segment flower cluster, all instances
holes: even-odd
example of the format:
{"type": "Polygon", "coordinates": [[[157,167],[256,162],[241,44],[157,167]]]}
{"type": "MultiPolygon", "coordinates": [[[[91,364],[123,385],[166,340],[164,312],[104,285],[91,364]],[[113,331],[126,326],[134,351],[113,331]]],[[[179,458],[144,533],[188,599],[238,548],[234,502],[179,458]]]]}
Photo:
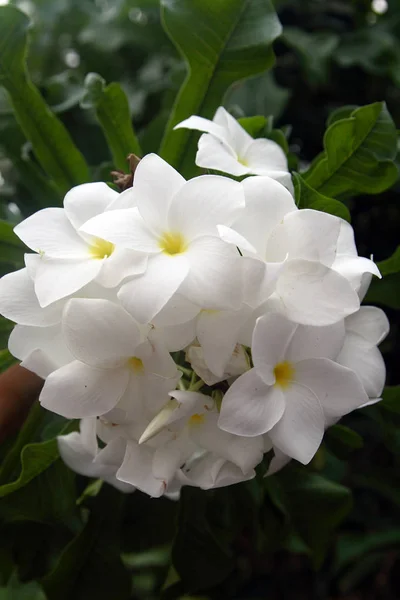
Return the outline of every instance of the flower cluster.
{"type": "Polygon", "coordinates": [[[253,175],[240,181],[221,175],[203,175],[187,181],[156,154],[145,155],[136,169],[133,187],[119,194],[103,183],[90,183],[73,188],[64,198],[64,208],[47,208],[19,223],[14,231],[33,252],[25,255],[25,269],[4,276],[0,283],[0,313],[17,323],[9,339],[9,350],[29,369],[46,380],[39,400],[44,407],[65,417],[81,419],[80,430],[58,438],[63,460],[78,473],[105,480],[124,491],[141,490],[154,497],[177,494],[183,484],[208,489],[251,479],[265,452],[274,451],[269,473],[276,471],[292,458],[307,464],[320,446],[325,429],[349,412],[379,398],[385,379],[384,363],[377,346],[388,332],[388,322],[381,309],[359,306],[371,278],[380,274],[373,261],[358,256],[351,225],[332,215],[312,210],[298,210],[294,201],[285,155],[278,145],[268,139],[253,140],[223,108],[218,109],[213,122],[195,116],[179,125],[202,130],[196,164],[236,176],[253,175]]]}

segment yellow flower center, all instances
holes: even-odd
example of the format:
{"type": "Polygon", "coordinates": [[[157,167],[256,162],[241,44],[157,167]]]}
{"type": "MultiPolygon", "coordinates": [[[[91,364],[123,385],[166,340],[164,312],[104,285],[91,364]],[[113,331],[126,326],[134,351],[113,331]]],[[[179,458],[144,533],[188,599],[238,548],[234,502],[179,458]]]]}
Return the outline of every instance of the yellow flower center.
{"type": "Polygon", "coordinates": [[[143,362],[140,358],[136,357],[130,357],[128,361],[129,365],[136,375],[137,374],[142,373],[144,370],[144,366],[143,362]]]}
{"type": "Polygon", "coordinates": [[[238,155],[237,159],[240,164],[246,167],[248,167],[248,161],[245,159],[239,156],[238,155]]]}
{"type": "Polygon", "coordinates": [[[204,421],[204,415],[202,414],[195,414],[191,416],[188,422],[190,426],[196,426],[201,425],[204,421]]]}
{"type": "Polygon", "coordinates": [[[100,238],[95,237],[92,242],[89,248],[89,252],[94,259],[103,259],[109,257],[113,252],[115,247],[112,243],[100,238]]]}
{"type": "Polygon", "coordinates": [[[187,243],[185,239],[181,233],[169,232],[165,232],[159,240],[159,246],[163,252],[167,254],[172,255],[180,254],[185,252],[187,248],[187,243]]]}
{"type": "Polygon", "coordinates": [[[288,388],[292,382],[295,374],[295,370],[292,364],[287,361],[277,364],[274,369],[274,373],[276,381],[275,384],[279,386],[284,389],[288,388]]]}

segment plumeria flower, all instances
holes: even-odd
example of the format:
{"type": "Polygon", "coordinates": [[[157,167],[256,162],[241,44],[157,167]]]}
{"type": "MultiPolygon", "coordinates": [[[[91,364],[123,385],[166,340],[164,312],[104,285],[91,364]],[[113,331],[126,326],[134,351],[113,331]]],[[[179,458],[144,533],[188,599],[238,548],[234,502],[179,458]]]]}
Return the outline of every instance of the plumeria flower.
{"type": "Polygon", "coordinates": [[[108,287],[116,287],[124,277],[142,272],[146,265],[145,257],[116,247],[111,243],[99,237],[85,234],[79,229],[85,222],[95,216],[104,212],[112,204],[119,201],[119,194],[110,189],[106,184],[101,182],[80,185],[69,191],[64,199],[64,208],[46,208],[32,215],[15,227],[14,231],[27,246],[39,254],[41,259],[34,278],[34,287],[40,306],[45,307],[56,301],[77,291],[94,279],[108,287]]]}
{"type": "Polygon", "coordinates": [[[214,489],[240,483],[254,478],[256,473],[253,467],[245,474],[237,465],[230,461],[226,460],[217,454],[210,452],[200,452],[194,454],[185,464],[178,473],[177,477],[182,485],[188,485],[198,487],[204,490],[214,489]]]}
{"type": "Polygon", "coordinates": [[[158,487],[154,485],[151,496],[162,495],[176,476],[179,470],[193,454],[202,451],[210,452],[221,459],[222,464],[218,464],[220,470],[223,464],[227,461],[235,465],[234,471],[237,477],[237,467],[242,473],[242,480],[253,476],[253,469],[262,458],[263,443],[261,438],[244,438],[221,431],[217,426],[218,412],[213,399],[198,393],[175,390],[170,393],[171,399],[147,426],[138,443],[129,440],[124,461],[117,474],[117,478],[142,489],[144,473],[151,473],[153,478],[158,482],[158,487]],[[155,442],[159,434],[169,435],[170,439],[154,447],[148,445],[151,440],[155,442]]]}
{"type": "Polygon", "coordinates": [[[61,457],[67,466],[77,473],[92,478],[98,478],[105,481],[122,492],[129,493],[135,491],[135,487],[129,484],[119,481],[116,477],[116,473],[122,462],[125,453],[126,445],[126,441],[121,438],[116,438],[102,449],[98,447],[96,432],[97,422],[96,418],[89,418],[80,420],[80,432],[74,432],[61,436],[57,438],[59,450],[61,457]]]}
{"type": "Polygon", "coordinates": [[[346,335],[343,346],[336,360],[340,364],[354,371],[360,379],[369,398],[376,399],[381,396],[384,386],[386,373],[385,364],[377,346],[384,340],[390,330],[389,322],[384,312],[380,308],[369,306],[362,306],[358,312],[345,319],[346,335]]]}
{"type": "Polygon", "coordinates": [[[206,132],[199,139],[196,163],[199,167],[221,171],[235,176],[256,175],[268,175],[280,181],[286,185],[292,186],[286,156],[282,148],[274,141],[267,139],[253,139],[236,120],[223,107],[219,107],[216,112],[212,121],[198,116],[192,116],[177,125],[174,129],[184,128],[206,132]]]}
{"type": "Polygon", "coordinates": [[[347,223],[332,215],[311,209],[298,210],[291,196],[283,186],[267,177],[248,178],[243,183],[246,200],[246,208],[243,218],[235,220],[231,227],[219,227],[223,239],[239,247],[247,259],[246,301],[255,308],[268,299],[270,309],[283,314],[289,318],[302,324],[325,325],[332,323],[356,311],[360,306],[353,279],[368,271],[379,276],[379,271],[372,261],[356,256],[348,239],[347,223]],[[340,242],[340,257],[337,249],[340,242]],[[260,228],[260,221],[265,227],[260,228]]]}
{"type": "Polygon", "coordinates": [[[208,368],[207,364],[204,357],[204,349],[199,345],[193,342],[186,350],[186,360],[190,363],[192,368],[195,372],[207,385],[211,386],[218,382],[235,378],[242,374],[250,368],[250,361],[245,349],[241,344],[236,344],[232,353],[227,363],[224,368],[222,375],[215,375],[214,371],[208,368]]]}
{"type": "Polygon", "coordinates": [[[245,208],[243,190],[240,184],[227,178],[209,175],[198,177],[186,182],[181,175],[158,156],[151,154],[142,159],[135,172],[135,181],[131,196],[136,206],[126,209],[109,211],[90,220],[80,229],[84,232],[107,240],[111,243],[140,252],[149,259],[146,271],[120,287],[119,298],[128,311],[141,323],[149,323],[177,291],[201,307],[213,309],[240,307],[242,294],[241,265],[237,249],[221,240],[217,228],[219,224],[230,225],[235,217],[245,208]]]}
{"type": "Polygon", "coordinates": [[[46,327],[40,327],[20,325],[16,325],[10,335],[8,345],[10,353],[21,361],[21,365],[44,379],[49,376],[52,372],[63,367],[75,359],[65,344],[60,322],[58,324],[46,327]]]}
{"type": "Polygon", "coordinates": [[[252,354],[254,367],[236,380],[225,395],[222,403],[219,425],[224,430],[238,435],[257,436],[267,433],[272,444],[285,454],[307,464],[313,457],[321,442],[327,420],[340,418],[369,400],[355,372],[333,362],[343,344],[344,334],[343,322],[325,328],[301,326],[286,319],[282,315],[270,313],[257,320],[252,342],[252,354]]]}
{"type": "Polygon", "coordinates": [[[40,401],[44,407],[68,418],[79,418],[102,415],[108,412],[121,402],[126,410],[142,410],[141,401],[159,402],[158,398],[175,388],[179,375],[174,363],[167,351],[154,346],[142,340],[138,325],[123,308],[109,301],[100,299],[71,299],[64,310],[63,323],[63,336],[67,346],[75,360],[49,375],[40,396],[40,401]]]}

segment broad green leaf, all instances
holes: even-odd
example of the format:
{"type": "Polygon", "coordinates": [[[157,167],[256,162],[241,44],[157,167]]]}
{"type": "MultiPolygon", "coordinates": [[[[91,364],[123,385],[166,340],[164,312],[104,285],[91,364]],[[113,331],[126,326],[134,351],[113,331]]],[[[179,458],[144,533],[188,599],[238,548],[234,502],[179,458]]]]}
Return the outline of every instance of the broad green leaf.
{"type": "Polygon", "coordinates": [[[141,151],[140,146],[132,126],[130,111],[128,100],[123,90],[119,84],[114,82],[106,86],[105,81],[101,76],[95,73],[89,73],[85,79],[86,94],[81,103],[83,108],[93,108],[106,138],[113,157],[114,166],[119,169],[125,172],[129,172],[129,166],[127,160],[128,155],[131,153],[141,156],[141,151]]]}
{"type": "Polygon", "coordinates": [[[347,105],[345,106],[341,106],[332,112],[330,114],[327,120],[327,127],[331,126],[334,122],[344,119],[349,118],[354,110],[360,107],[356,105],[347,105]]]}
{"type": "Polygon", "coordinates": [[[206,118],[212,118],[225,93],[233,82],[264,72],[272,66],[274,57],[271,45],[281,32],[281,27],[270,0],[188,0],[161,0],[163,26],[187,63],[188,73],[175,102],[160,150],[161,156],[186,175],[193,173],[197,134],[187,130],[172,131],[174,126],[191,115],[200,115],[206,118]]]}
{"type": "Polygon", "coordinates": [[[378,263],[378,266],[382,276],[393,274],[400,272],[400,246],[398,246],[396,250],[392,256],[385,260],[378,263]]]}
{"type": "Polygon", "coordinates": [[[334,455],[343,460],[348,459],[349,453],[357,449],[362,448],[364,444],[363,439],[357,432],[345,426],[339,424],[331,427],[326,431],[324,441],[327,447],[334,455]]]}
{"type": "Polygon", "coordinates": [[[189,487],[182,488],[177,532],[172,551],[172,559],[174,567],[185,584],[189,592],[194,592],[214,586],[226,579],[232,571],[234,564],[232,551],[215,533],[210,527],[207,517],[207,505],[210,495],[201,490],[189,487]]]}
{"type": "Polygon", "coordinates": [[[267,126],[267,118],[263,116],[254,116],[250,117],[243,117],[238,119],[238,121],[243,128],[254,138],[259,137],[257,136],[262,135],[267,126]]]}
{"type": "Polygon", "coordinates": [[[338,424],[337,424],[327,429],[327,435],[331,438],[339,441],[353,449],[358,449],[363,447],[363,438],[356,432],[348,427],[338,424]]]}
{"type": "Polygon", "coordinates": [[[381,279],[374,278],[371,283],[364,301],[365,304],[376,304],[386,306],[395,309],[400,309],[400,272],[387,275],[381,279]]]}
{"type": "Polygon", "coordinates": [[[21,241],[15,234],[13,230],[14,225],[4,220],[0,220],[0,258],[1,262],[8,263],[14,266],[15,269],[24,266],[24,251],[26,250],[26,246],[21,241]]]}
{"type": "Polygon", "coordinates": [[[34,441],[42,434],[47,414],[37,401],[33,406],[13,446],[3,462],[0,469],[0,498],[5,496],[23,487],[54,463],[59,457],[56,435],[70,432],[76,427],[75,422],[62,420],[58,424],[58,429],[52,432],[55,438],[44,441],[34,441]],[[15,473],[18,469],[21,464],[19,475],[13,479],[15,473]]]}
{"type": "Polygon", "coordinates": [[[50,573],[43,578],[42,583],[49,600],[86,600],[90,598],[98,600],[129,600],[131,589],[130,577],[120,558],[119,535],[123,513],[124,496],[109,485],[104,485],[97,497],[92,500],[90,516],[85,526],[77,536],[67,545],[50,573]]]}
{"type": "Polygon", "coordinates": [[[89,180],[88,168],[82,155],[77,149],[65,127],[49,109],[39,92],[30,79],[26,69],[27,34],[29,27],[29,21],[26,15],[12,6],[2,6],[0,10],[0,85],[5,87],[9,95],[16,118],[27,139],[31,142],[35,155],[43,168],[56,184],[60,194],[67,192],[71,187],[89,180]]]}
{"type": "Polygon", "coordinates": [[[348,208],[341,202],[332,198],[329,198],[323,195],[311,187],[299,173],[293,173],[293,179],[295,191],[295,196],[298,207],[302,209],[307,208],[322,211],[339,217],[349,222],[351,218],[348,208]]]}
{"type": "Polygon", "coordinates": [[[308,471],[303,467],[298,467],[290,465],[277,475],[272,476],[278,481],[280,489],[279,500],[282,512],[286,515],[293,531],[297,533],[310,550],[313,563],[316,567],[321,566],[329,546],[332,542],[332,535],[337,527],[349,512],[352,506],[352,497],[349,489],[339,484],[324,478],[320,475],[308,471]]]}
{"type": "Polygon", "coordinates": [[[372,194],[377,194],[392,186],[397,179],[398,173],[394,161],[397,151],[397,135],[395,126],[384,102],[378,102],[354,110],[349,117],[335,121],[327,130],[324,137],[324,152],[318,156],[303,177],[309,185],[323,195],[334,198],[343,195],[353,195],[361,193],[372,194]]]}

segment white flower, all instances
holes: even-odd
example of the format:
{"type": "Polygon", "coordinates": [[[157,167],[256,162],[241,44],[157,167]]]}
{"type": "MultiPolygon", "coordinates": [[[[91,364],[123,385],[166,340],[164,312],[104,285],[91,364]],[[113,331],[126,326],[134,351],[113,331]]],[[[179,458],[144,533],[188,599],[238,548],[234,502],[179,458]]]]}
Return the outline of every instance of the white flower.
{"type": "Polygon", "coordinates": [[[215,375],[213,371],[209,369],[205,361],[203,348],[196,344],[191,344],[186,350],[186,360],[191,364],[192,368],[196,373],[207,385],[211,386],[220,381],[229,380],[242,374],[250,368],[249,359],[243,346],[239,344],[236,344],[231,356],[224,368],[222,375],[215,375]]]}
{"type": "Polygon", "coordinates": [[[253,335],[252,354],[254,367],[236,380],[225,395],[222,404],[219,424],[222,429],[238,435],[257,436],[267,432],[272,444],[284,453],[305,464],[309,462],[318,448],[323,436],[326,421],[332,418],[339,418],[369,400],[355,372],[333,362],[343,343],[343,322],[327,327],[313,327],[301,326],[287,320],[280,315],[272,313],[258,319],[253,335]]]}
{"type": "Polygon", "coordinates": [[[186,128],[206,132],[199,140],[196,158],[196,164],[200,167],[221,171],[235,176],[254,175],[268,175],[291,187],[291,180],[285,153],[277,143],[268,139],[253,139],[243,128],[223,107],[219,107],[216,112],[212,121],[198,116],[192,116],[177,125],[173,129],[186,128]]]}
{"type": "Polygon", "coordinates": [[[105,414],[121,402],[125,410],[142,410],[141,403],[145,400],[150,405],[153,401],[156,405],[167,392],[175,388],[179,374],[168,352],[153,346],[148,342],[142,340],[138,326],[129,314],[121,307],[109,301],[100,299],[71,299],[65,308],[63,320],[63,336],[67,346],[76,360],[50,374],[46,381],[40,396],[40,401],[43,406],[68,418],[80,418],[105,414]]]}
{"type": "Polygon", "coordinates": [[[40,327],[20,325],[16,325],[10,335],[8,345],[9,350],[13,356],[22,361],[21,365],[44,379],[49,376],[52,372],[70,363],[74,358],[66,345],[63,337],[60,322],[58,324],[46,327],[40,327]]]}
{"type": "Polygon", "coordinates": [[[151,496],[159,496],[171,488],[176,477],[182,482],[195,484],[195,480],[187,475],[189,467],[186,463],[194,458],[210,453],[212,464],[216,463],[212,474],[204,474],[202,468],[208,468],[209,462],[197,467],[194,474],[196,479],[201,479],[203,487],[212,487],[218,480],[218,485],[227,485],[233,481],[245,480],[254,476],[254,467],[262,460],[263,448],[262,438],[247,438],[234,435],[221,431],[217,426],[218,414],[214,401],[209,397],[198,393],[175,390],[169,394],[172,398],[146,427],[138,443],[134,440],[128,441],[126,454],[122,465],[117,474],[117,478],[147,491],[151,496]],[[218,474],[227,461],[229,463],[218,478],[218,474]]]}
{"type": "Polygon", "coordinates": [[[216,176],[201,176],[186,182],[181,175],[154,153],[143,158],[136,169],[134,187],[131,193],[132,201],[138,205],[128,209],[111,211],[93,218],[82,227],[83,231],[122,246],[143,253],[148,259],[148,264],[145,272],[122,286],[118,296],[124,306],[140,323],[148,323],[162,309],[177,290],[191,301],[204,308],[238,308],[241,303],[242,288],[240,257],[235,247],[220,240],[217,228],[219,224],[229,225],[245,206],[242,185],[227,178],[216,176]]]}
{"type": "Polygon", "coordinates": [[[346,335],[343,346],[336,360],[340,364],[354,371],[360,379],[369,398],[373,399],[381,397],[384,386],[386,373],[385,365],[381,353],[377,347],[387,335],[390,327],[389,322],[384,312],[380,308],[369,306],[362,306],[358,312],[345,319],[346,335]]]}
{"type": "Polygon", "coordinates": [[[15,227],[15,232],[26,245],[39,254],[41,259],[34,277],[34,287],[40,305],[44,307],[64,297],[72,294],[94,279],[108,287],[115,287],[126,276],[142,272],[145,268],[145,257],[134,253],[130,253],[123,249],[115,248],[113,244],[100,238],[81,233],[80,228],[87,220],[109,209],[110,205],[120,201],[119,195],[103,183],[88,183],[76,187],[69,191],[64,200],[64,208],[46,208],[32,215],[15,227]]]}
{"type": "Polygon", "coordinates": [[[359,299],[356,292],[357,283],[366,270],[379,276],[379,271],[373,261],[358,257],[349,238],[353,228],[339,218],[322,212],[308,209],[298,211],[291,196],[283,186],[267,177],[248,178],[242,183],[246,199],[246,207],[243,217],[235,220],[230,227],[219,227],[221,236],[226,241],[240,247],[247,261],[244,271],[247,277],[245,301],[255,308],[269,299],[269,308],[299,323],[313,325],[329,325],[359,309],[359,299]]]}
{"type": "Polygon", "coordinates": [[[116,477],[116,473],[122,462],[126,448],[126,441],[121,438],[116,438],[100,450],[98,446],[96,434],[97,421],[95,417],[94,418],[82,419],[80,423],[80,433],[76,432],[61,436],[57,438],[60,455],[66,465],[79,474],[94,478],[98,478],[105,481],[125,493],[133,492],[136,488],[129,484],[119,481],[116,477]]]}

